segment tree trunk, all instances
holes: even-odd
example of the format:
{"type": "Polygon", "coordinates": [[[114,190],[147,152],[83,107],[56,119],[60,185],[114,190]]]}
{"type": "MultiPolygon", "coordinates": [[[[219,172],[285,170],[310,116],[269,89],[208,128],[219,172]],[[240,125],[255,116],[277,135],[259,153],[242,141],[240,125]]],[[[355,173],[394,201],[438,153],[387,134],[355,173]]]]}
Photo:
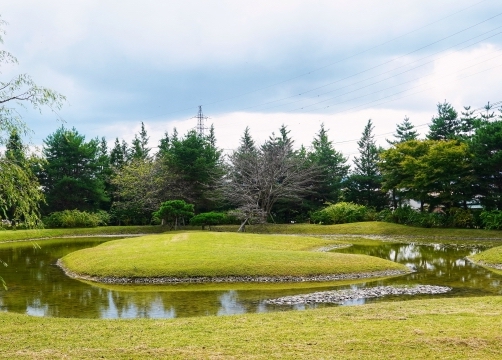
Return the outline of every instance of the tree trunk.
{"type": "Polygon", "coordinates": [[[248,223],[248,218],[246,218],[241,224],[238,230],[238,232],[245,232],[245,225],[247,221],[248,223]]]}

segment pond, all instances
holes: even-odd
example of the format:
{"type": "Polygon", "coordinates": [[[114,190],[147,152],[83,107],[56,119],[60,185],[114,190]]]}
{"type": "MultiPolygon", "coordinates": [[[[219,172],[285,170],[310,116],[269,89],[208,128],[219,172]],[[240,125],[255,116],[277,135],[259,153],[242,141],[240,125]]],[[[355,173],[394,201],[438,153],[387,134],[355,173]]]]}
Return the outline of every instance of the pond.
{"type": "MultiPolygon", "coordinates": [[[[453,290],[446,294],[433,296],[477,296],[502,294],[502,276],[466,261],[464,257],[487,249],[486,245],[464,245],[460,246],[403,244],[376,241],[374,245],[354,245],[339,252],[369,254],[405,264],[417,271],[404,276],[377,280],[352,281],[343,283],[254,284],[161,285],[155,286],[115,285],[109,286],[83,282],[69,278],[55,264],[57,259],[68,253],[102,243],[111,238],[73,238],[69,239],[39,240],[36,247],[31,242],[0,244],[0,258],[9,265],[0,269],[0,273],[8,285],[8,291],[0,290],[0,310],[39,316],[85,318],[165,318],[216,315],[226,315],[250,312],[280,311],[310,307],[333,306],[339,305],[298,305],[290,306],[265,304],[265,300],[279,297],[327,290],[348,289],[386,285],[411,285],[415,284],[449,286],[453,290]]],[[[342,305],[353,305],[373,302],[423,298],[431,295],[401,296],[347,301],[342,305]]]]}

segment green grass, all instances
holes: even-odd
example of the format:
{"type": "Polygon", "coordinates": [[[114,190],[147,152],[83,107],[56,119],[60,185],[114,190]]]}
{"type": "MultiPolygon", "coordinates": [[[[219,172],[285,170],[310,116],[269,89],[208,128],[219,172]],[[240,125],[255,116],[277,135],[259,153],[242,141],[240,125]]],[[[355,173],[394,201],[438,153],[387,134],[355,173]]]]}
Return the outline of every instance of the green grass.
{"type": "Polygon", "coordinates": [[[156,226],[108,226],[104,227],[88,228],[64,229],[41,229],[19,230],[0,230],[0,243],[3,242],[48,238],[62,237],[83,236],[115,235],[132,234],[140,234],[161,233],[167,231],[168,227],[156,226]]]}
{"type": "Polygon", "coordinates": [[[0,313],[0,358],[13,359],[166,359],[413,359],[502,359],[501,335],[502,319],[502,297],[483,297],[479,298],[458,298],[379,303],[362,306],[329,308],[292,312],[283,312],[215,317],[185,318],[166,320],[97,320],[31,317],[12,313],[0,313]]]}
{"type": "MultiPolygon", "coordinates": [[[[246,226],[246,231],[251,233],[290,234],[325,235],[371,235],[394,236],[433,237],[442,238],[440,237],[471,238],[497,238],[502,239],[502,231],[490,230],[468,229],[423,228],[383,222],[361,222],[357,223],[330,225],[302,224],[270,224],[246,226]]],[[[216,229],[223,231],[236,231],[238,226],[229,225],[225,226],[218,226],[216,229]]]]}
{"type": "Polygon", "coordinates": [[[491,248],[478,254],[468,257],[473,261],[481,265],[489,267],[502,267],[502,245],[497,247],[491,248]]]}
{"type": "Polygon", "coordinates": [[[98,246],[73,252],[65,256],[62,260],[65,267],[78,274],[99,277],[125,277],[129,278],[146,277],[186,277],[262,276],[302,276],[326,274],[341,274],[380,271],[393,269],[406,270],[406,266],[383,259],[362,255],[314,252],[310,250],[335,243],[327,239],[292,236],[205,232],[177,232],[111,241],[98,246]]]}

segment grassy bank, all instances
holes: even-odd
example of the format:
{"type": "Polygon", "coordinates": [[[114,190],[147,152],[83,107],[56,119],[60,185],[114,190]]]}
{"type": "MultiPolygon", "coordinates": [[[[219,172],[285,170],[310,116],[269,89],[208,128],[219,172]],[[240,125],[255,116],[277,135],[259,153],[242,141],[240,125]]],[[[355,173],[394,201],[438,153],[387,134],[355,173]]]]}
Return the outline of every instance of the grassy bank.
{"type": "Polygon", "coordinates": [[[174,277],[179,278],[241,276],[269,276],[273,277],[288,276],[309,276],[325,274],[343,274],[393,270],[406,270],[406,266],[379,258],[361,255],[319,252],[312,252],[313,249],[333,244],[333,241],[317,238],[307,237],[205,232],[177,232],[111,241],[98,246],[73,252],[65,256],[62,260],[65,267],[80,275],[99,277],[122,277],[129,278],[152,277],[174,277]]]}
{"type": "Polygon", "coordinates": [[[484,266],[495,268],[502,271],[502,246],[498,246],[500,247],[495,247],[487,250],[478,254],[468,257],[476,263],[480,264],[484,266]]]}
{"type": "MultiPolygon", "coordinates": [[[[246,226],[247,233],[265,234],[287,234],[310,235],[375,235],[401,237],[436,238],[479,239],[502,239],[502,231],[496,231],[473,229],[436,229],[420,228],[384,222],[362,222],[358,223],[331,225],[299,224],[271,224],[246,226]]],[[[44,229],[22,230],[0,230],[0,242],[56,237],[77,236],[86,236],[134,234],[149,234],[169,232],[168,227],[156,226],[109,226],[105,227],[70,229],[44,229]]],[[[239,227],[234,225],[216,226],[217,231],[236,232],[239,227]]],[[[199,230],[201,227],[185,227],[184,230],[199,230]]]]}
{"type": "Polygon", "coordinates": [[[327,358],[360,359],[489,359],[502,358],[500,329],[502,325],[502,297],[441,299],[371,304],[365,306],[329,308],[294,312],[240,315],[224,317],[185,318],[169,320],[92,320],[49,318],[39,318],[0,312],[0,358],[33,359],[66,358],[70,359],[123,358],[131,359],[156,358],[196,359],[211,358],[293,359],[304,358],[314,359],[327,358]]]}
{"type": "MultiPolygon", "coordinates": [[[[246,231],[250,233],[277,234],[295,234],[318,235],[328,235],[332,234],[339,235],[371,235],[394,236],[407,237],[405,236],[420,237],[451,238],[464,238],[468,239],[485,238],[502,239],[502,231],[491,230],[467,229],[422,228],[383,222],[361,222],[357,223],[330,225],[302,224],[270,224],[246,226],[246,231]]],[[[217,230],[224,231],[237,231],[238,226],[230,225],[216,227],[217,230]]]]}
{"type": "Polygon", "coordinates": [[[83,236],[115,235],[132,234],[142,234],[161,233],[167,231],[168,227],[156,226],[107,226],[105,227],[87,228],[65,229],[41,229],[19,230],[0,230],[0,242],[4,242],[22,240],[47,238],[60,237],[83,236]]]}

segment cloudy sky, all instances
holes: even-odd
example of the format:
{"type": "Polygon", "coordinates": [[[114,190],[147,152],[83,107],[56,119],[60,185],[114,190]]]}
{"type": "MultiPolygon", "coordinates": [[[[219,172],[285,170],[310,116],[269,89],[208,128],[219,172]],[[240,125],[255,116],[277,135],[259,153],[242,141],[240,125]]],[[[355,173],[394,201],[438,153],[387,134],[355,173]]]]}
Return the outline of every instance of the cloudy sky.
{"type": "Polygon", "coordinates": [[[111,145],[116,137],[130,141],[144,122],[154,148],[165,131],[171,132],[174,126],[182,134],[196,125],[195,117],[199,104],[208,118],[207,125],[214,124],[219,146],[225,149],[234,149],[247,125],[257,142],[261,142],[282,124],[287,125],[298,146],[310,144],[321,123],[327,128],[336,148],[348,156],[358,151],[356,142],[369,118],[374,122],[377,141],[383,145],[406,115],[424,134],[438,102],[449,101],[459,110],[468,105],[476,109],[502,100],[502,3],[498,0],[356,0],[352,1],[326,0],[240,0],[126,1],[1,0],[1,18],[8,22],[2,47],[17,57],[18,67],[2,67],[1,82],[19,73],[29,73],[38,84],[57,90],[68,98],[59,118],[49,110],[40,113],[21,109],[24,119],[33,131],[32,142],[38,145],[64,121],[66,127],[74,127],[88,138],[105,136],[111,145]]]}

